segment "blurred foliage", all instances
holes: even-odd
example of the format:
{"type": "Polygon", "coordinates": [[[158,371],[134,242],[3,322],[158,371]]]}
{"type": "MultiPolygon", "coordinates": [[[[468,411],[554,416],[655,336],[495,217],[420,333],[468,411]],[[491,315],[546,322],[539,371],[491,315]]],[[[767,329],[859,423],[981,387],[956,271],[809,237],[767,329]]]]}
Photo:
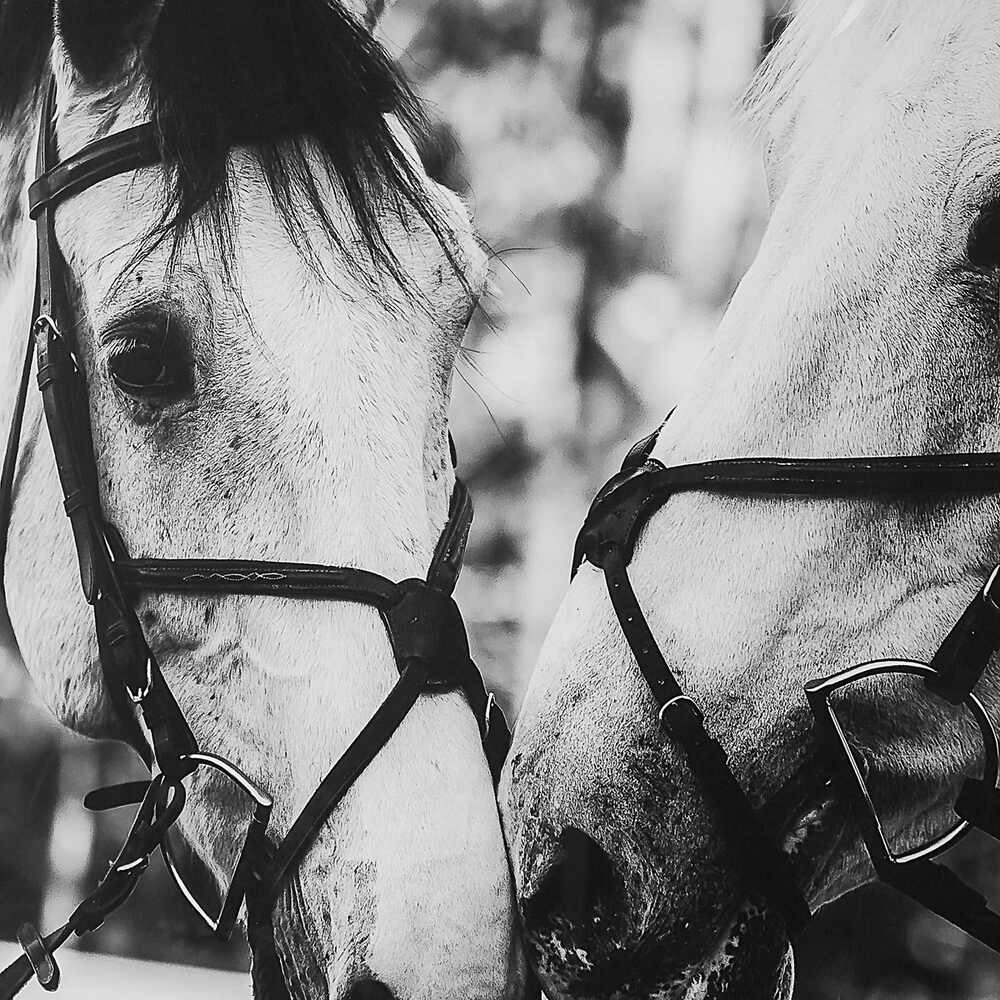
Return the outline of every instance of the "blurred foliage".
{"type": "MultiPolygon", "coordinates": [[[[732,110],[761,57],[784,28],[783,1],[761,0],[398,0],[383,28],[384,39],[428,100],[438,126],[426,158],[435,175],[466,195],[493,257],[493,280],[467,340],[456,386],[453,421],[464,473],[477,499],[477,520],[460,595],[478,657],[511,710],[516,708],[546,628],[565,589],[572,540],[594,490],[612,470],[627,444],[659,422],[691,378],[739,277],[749,264],[766,222],[767,198],[757,152],[737,125],[732,110]]],[[[79,804],[85,790],[131,772],[128,751],[90,744],[59,730],[34,700],[13,651],[0,661],[0,936],[10,940],[22,918],[53,926],[97,878],[125,832],[126,816],[89,817],[79,804]]],[[[826,909],[799,943],[797,1000],[908,1000],[1000,997],[1000,963],[993,954],[885,888],[872,887],[826,909]]],[[[130,955],[241,967],[246,960],[240,943],[221,949],[190,918],[161,867],[155,866],[124,914],[82,945],[130,955]]],[[[1000,855],[989,845],[968,842],[954,852],[956,866],[976,884],[1000,894],[1000,855]]]]}

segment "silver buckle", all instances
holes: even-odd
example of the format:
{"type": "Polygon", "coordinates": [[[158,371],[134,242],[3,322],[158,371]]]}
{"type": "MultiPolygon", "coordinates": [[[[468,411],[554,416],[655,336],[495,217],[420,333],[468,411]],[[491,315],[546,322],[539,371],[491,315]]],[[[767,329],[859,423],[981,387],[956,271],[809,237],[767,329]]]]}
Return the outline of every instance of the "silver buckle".
{"type": "Polygon", "coordinates": [[[492,711],[496,701],[494,693],[489,690],[484,713],[484,717],[482,739],[484,743],[488,739],[490,732],[492,711]]]}
{"type": "Polygon", "coordinates": [[[127,695],[135,705],[141,705],[144,700],[148,697],[152,686],[152,658],[147,656],[146,661],[146,677],[144,686],[138,690],[134,690],[127,684],[123,685],[127,695]]]}
{"type": "Polygon", "coordinates": [[[664,719],[665,714],[676,704],[683,701],[688,702],[696,714],[701,719],[705,718],[700,708],[694,700],[689,696],[685,694],[681,694],[670,699],[660,708],[658,715],[658,719],[661,725],[665,727],[667,725],[664,719]]]}
{"type": "Polygon", "coordinates": [[[1000,611],[1000,603],[994,595],[993,589],[1000,575],[1000,564],[993,569],[993,570],[983,588],[982,593],[984,600],[989,601],[994,610],[1000,611]]]}
{"type": "Polygon", "coordinates": [[[140,873],[145,871],[149,863],[149,858],[147,854],[127,863],[112,865],[112,869],[117,872],[123,874],[127,874],[133,872],[140,873]]]}
{"type": "Polygon", "coordinates": [[[33,335],[37,338],[45,327],[48,327],[54,335],[61,338],[61,334],[56,320],[49,313],[42,313],[36,319],[33,326],[33,335]]]}
{"type": "Polygon", "coordinates": [[[81,373],[81,366],[77,357],[62,334],[57,322],[51,314],[43,313],[36,318],[33,327],[33,333],[37,341],[46,328],[51,332],[54,337],[62,341],[65,346],[66,352],[77,374],[81,373]]]}

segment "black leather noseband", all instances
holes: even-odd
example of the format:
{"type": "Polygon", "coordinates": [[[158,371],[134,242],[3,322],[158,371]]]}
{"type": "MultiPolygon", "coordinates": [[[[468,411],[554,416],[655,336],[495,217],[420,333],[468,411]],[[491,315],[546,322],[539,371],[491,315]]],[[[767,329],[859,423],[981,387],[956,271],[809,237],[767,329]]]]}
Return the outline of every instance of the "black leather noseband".
{"type": "MultiPolygon", "coordinates": [[[[507,723],[471,658],[462,617],[451,595],[460,571],[472,517],[471,498],[457,478],[446,522],[425,578],[397,582],[357,568],[250,560],[132,559],[116,529],[104,517],[99,492],[84,374],[77,365],[75,322],[66,296],[65,267],[54,236],[54,211],[62,201],[112,176],[160,163],[161,149],[153,124],[144,124],[96,141],[59,163],[55,148],[54,119],[55,84],[50,85],[39,128],[37,178],[29,190],[30,212],[37,226],[37,274],[33,314],[0,484],[0,568],[5,554],[13,499],[15,470],[32,361],[37,358],[38,385],[76,548],[84,597],[93,609],[105,686],[126,737],[154,772],[154,779],[95,793],[89,800],[97,809],[130,802],[142,803],[131,834],[108,875],[60,929],[43,938],[27,924],[22,935],[25,954],[0,975],[0,998],[13,997],[34,974],[47,989],[59,981],[53,953],[68,937],[95,929],[132,891],[149,857],[184,806],[184,790],[179,781],[205,758],[146,641],[133,607],[144,593],[245,594],[361,603],[376,609],[386,627],[400,676],[379,708],[316,789],[278,845],[272,844],[261,831],[247,839],[246,883],[227,905],[233,920],[245,892],[256,987],[271,1000],[288,997],[273,943],[270,910],[289,873],[302,860],[320,827],[425,692],[462,690],[477,718],[488,762],[496,784],[510,741],[507,723]]],[[[274,114],[270,132],[289,127],[285,108],[274,114]]],[[[270,130],[266,114],[258,124],[262,135],[270,130]]]]}
{"type": "MultiPolygon", "coordinates": [[[[721,744],[706,729],[704,716],[668,665],[647,622],[627,574],[636,543],[648,520],[678,493],[701,492],[744,497],[767,496],[871,499],[887,503],[1000,494],[1000,453],[821,459],[758,458],[721,460],[669,467],[651,457],[659,431],[634,446],[621,470],[598,493],[576,542],[572,574],[586,561],[603,571],[613,608],[639,668],[655,700],[661,725],[681,748],[704,793],[718,814],[719,826],[750,890],[764,898],[783,916],[789,935],[793,938],[811,917],[789,860],[774,840],[777,831],[767,827],[733,774],[721,744]]],[[[975,596],[932,658],[924,683],[931,691],[957,705],[967,702],[1000,643],[1000,607],[993,592],[997,571],[975,596]]],[[[880,876],[1000,951],[1000,919],[987,908],[986,901],[945,869],[930,862],[931,851],[907,869],[880,856],[866,833],[872,824],[864,823],[866,844],[880,876]]],[[[993,781],[968,780],[956,808],[967,823],[1000,837],[1000,796],[988,753],[987,766],[993,781]]],[[[828,732],[813,689],[829,680],[806,686],[822,740],[828,732]]],[[[848,782],[846,795],[856,797],[848,782]]]]}

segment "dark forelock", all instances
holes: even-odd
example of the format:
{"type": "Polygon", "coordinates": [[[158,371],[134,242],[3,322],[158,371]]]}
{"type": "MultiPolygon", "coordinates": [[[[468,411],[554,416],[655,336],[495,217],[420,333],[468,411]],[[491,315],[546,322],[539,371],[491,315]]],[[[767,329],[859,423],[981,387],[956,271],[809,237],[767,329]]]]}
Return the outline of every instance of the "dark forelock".
{"type": "MultiPolygon", "coordinates": [[[[373,262],[401,282],[405,278],[381,227],[384,218],[418,218],[432,231],[454,266],[452,234],[385,121],[390,112],[419,144],[426,130],[421,107],[390,57],[364,26],[333,0],[167,0],[140,67],[149,89],[149,117],[161,126],[165,159],[172,167],[162,224],[151,236],[151,246],[169,233],[178,239],[196,219],[208,215],[224,246],[231,240],[227,154],[242,135],[253,134],[264,110],[280,104],[294,109],[295,135],[273,134],[256,139],[254,147],[267,184],[290,237],[304,250],[307,223],[318,221],[337,249],[365,274],[373,262]],[[355,232],[344,233],[328,212],[303,139],[307,137],[320,148],[325,174],[342,193],[355,232]]],[[[51,41],[52,6],[43,0],[0,0],[0,126],[7,129],[40,83],[51,41]]]]}

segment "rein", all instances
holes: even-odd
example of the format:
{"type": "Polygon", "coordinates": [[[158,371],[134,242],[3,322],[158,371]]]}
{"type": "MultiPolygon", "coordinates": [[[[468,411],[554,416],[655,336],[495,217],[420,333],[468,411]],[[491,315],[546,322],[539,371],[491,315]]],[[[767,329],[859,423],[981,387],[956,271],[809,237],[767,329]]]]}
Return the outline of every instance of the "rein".
{"type": "MultiPolygon", "coordinates": [[[[119,533],[104,516],[99,495],[84,374],[76,362],[74,321],[64,282],[65,266],[54,235],[54,211],[61,202],[112,176],[162,162],[158,135],[151,122],[96,140],[60,163],[54,145],[55,80],[49,86],[40,121],[35,180],[29,188],[30,216],[36,223],[37,265],[33,312],[0,481],[0,573],[7,547],[19,445],[33,359],[67,514],[71,522],[84,598],[92,606],[104,683],[125,737],[150,768],[152,779],[94,791],[84,801],[90,809],[139,804],[134,824],[109,872],[60,928],[44,937],[26,923],[18,936],[25,953],[0,974],[0,1000],[11,998],[35,975],[46,990],[56,989],[60,976],[53,952],[71,936],[96,930],[133,892],[155,848],[160,847],[182,892],[218,937],[229,937],[245,899],[255,992],[277,1000],[288,1000],[274,942],[271,910],[286,880],[307,853],[319,829],[424,693],[463,690],[476,719],[495,786],[511,740],[506,720],[471,658],[464,623],[452,594],[459,575],[474,511],[467,488],[456,478],[447,518],[425,578],[397,582],[359,568],[254,560],[131,558],[119,533]],[[230,761],[201,750],[164,678],[134,610],[141,594],[157,592],[257,595],[360,603],[378,611],[389,637],[400,676],[389,694],[317,787],[283,838],[276,844],[266,833],[272,800],[230,761]],[[184,808],[186,792],[181,780],[200,766],[220,772],[254,800],[255,806],[235,873],[217,921],[198,906],[171,865],[163,839],[184,808]]],[[[277,108],[271,121],[266,114],[257,125],[273,134],[288,126],[287,108],[277,108]]]]}

